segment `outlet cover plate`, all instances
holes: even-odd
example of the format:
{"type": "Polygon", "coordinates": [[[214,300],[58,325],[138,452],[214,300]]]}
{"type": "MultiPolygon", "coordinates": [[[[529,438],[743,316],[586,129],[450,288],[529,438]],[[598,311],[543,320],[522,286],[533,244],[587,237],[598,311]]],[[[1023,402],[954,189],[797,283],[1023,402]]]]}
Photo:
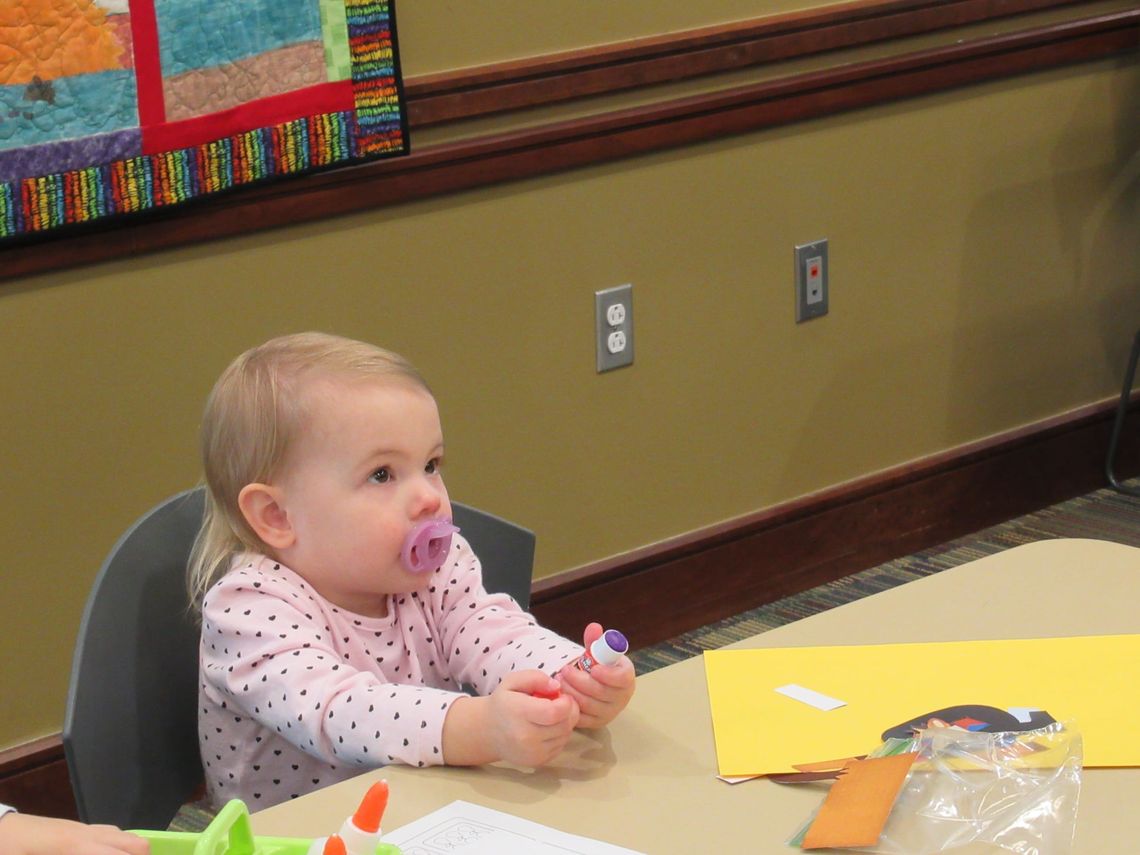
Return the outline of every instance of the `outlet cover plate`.
{"type": "Polygon", "coordinates": [[[632,364],[634,359],[634,340],[633,323],[632,284],[626,284],[595,292],[596,369],[600,373],[632,364]],[[610,345],[611,335],[624,332],[624,347],[617,353],[611,352],[610,345]],[[614,324],[610,322],[610,308],[618,304],[624,308],[624,315],[620,323],[614,324]]]}

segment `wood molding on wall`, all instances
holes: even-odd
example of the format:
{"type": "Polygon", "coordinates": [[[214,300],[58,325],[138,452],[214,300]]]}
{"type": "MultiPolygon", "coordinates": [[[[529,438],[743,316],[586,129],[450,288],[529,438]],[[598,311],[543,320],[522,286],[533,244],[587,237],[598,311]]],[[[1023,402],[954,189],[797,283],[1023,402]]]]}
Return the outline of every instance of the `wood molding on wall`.
{"type": "MultiPolygon", "coordinates": [[[[772,508],[575,570],[536,580],[530,609],[544,625],[574,638],[589,621],[618,626],[641,644],[651,644],[778,599],[1105,486],[1105,456],[1118,399],[1113,399],[857,480],[772,508]]],[[[1140,473],[1140,440],[1122,442],[1116,468],[1121,479],[1140,473]]],[[[1140,418],[1130,413],[1121,436],[1140,439],[1140,418]]]]}
{"type": "Polygon", "coordinates": [[[21,812],[74,819],[78,819],[78,814],[72,793],[60,734],[55,734],[0,752],[0,803],[16,806],[21,812]]]}
{"type": "MultiPolygon", "coordinates": [[[[861,479],[769,509],[534,583],[531,610],[544,625],[572,638],[591,620],[619,627],[640,645],[649,645],[706,624],[1055,503],[1103,486],[1105,453],[1117,403],[1116,398],[861,479]]],[[[0,753],[0,801],[21,806],[26,811],[74,818],[75,810],[60,738],[57,734],[0,753]]],[[[1139,393],[1128,418],[1116,470],[1122,478],[1140,473],[1140,432],[1139,393]]]]}
{"type": "MultiPolygon", "coordinates": [[[[239,189],[164,210],[17,239],[0,249],[0,281],[300,223],[611,161],[1036,71],[1109,57],[1140,47],[1140,9],[1132,8],[876,59],[786,76],[745,86],[428,147],[406,156],[239,189]]],[[[636,59],[617,62],[618,49],[600,70],[583,63],[562,74],[556,92],[545,89],[553,79],[543,60],[468,75],[408,82],[410,114],[422,108],[420,121],[432,122],[459,115],[488,115],[506,108],[514,88],[529,87],[527,98],[549,101],[595,93],[599,73],[611,92],[627,88],[642,70],[652,82],[661,76],[648,70],[669,56],[669,40],[657,40],[663,56],[650,55],[643,43],[636,59]]],[[[781,58],[810,55],[819,43],[853,44],[889,38],[891,34],[949,26],[955,14],[973,21],[1061,4],[1030,0],[935,2],[897,1],[842,6],[846,18],[806,12],[797,31],[792,16],[754,25],[757,29],[780,27],[779,34],[751,35],[752,39],[789,38],[781,58]]],[[[680,34],[673,39],[682,57],[676,76],[709,74],[699,43],[713,36],[704,31],[699,36],[680,34]]],[[[722,65],[735,60],[738,46],[719,45],[722,65]]]]}
{"type": "Polygon", "coordinates": [[[469,69],[419,76],[405,82],[411,128],[422,128],[454,120],[477,117],[689,79],[845,49],[1074,4],[1074,0],[859,0],[852,2],[609,45],[469,69]]]}

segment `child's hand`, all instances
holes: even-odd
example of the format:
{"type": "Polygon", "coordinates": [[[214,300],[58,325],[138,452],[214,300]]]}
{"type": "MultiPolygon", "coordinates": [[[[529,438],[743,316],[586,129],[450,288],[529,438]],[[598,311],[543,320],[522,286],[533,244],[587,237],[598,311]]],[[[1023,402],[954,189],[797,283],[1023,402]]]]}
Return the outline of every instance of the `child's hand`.
{"type": "MultiPolygon", "coordinates": [[[[572,663],[564,667],[557,675],[564,692],[576,701],[580,711],[578,726],[585,728],[601,728],[608,724],[626,707],[635,690],[635,672],[631,661],[623,655],[614,665],[595,664],[588,673],[575,667],[572,663]]],[[[587,648],[602,632],[602,627],[596,623],[591,623],[584,632],[584,643],[587,648]]]]}
{"type": "Polygon", "coordinates": [[[571,698],[563,696],[553,700],[532,697],[531,692],[549,689],[551,678],[538,670],[509,674],[490,696],[479,698],[460,698],[453,703],[444,724],[444,762],[453,765],[474,765],[502,760],[521,766],[538,767],[550,762],[563,750],[579,720],[578,707],[571,698]]]}
{"type": "Polygon", "coordinates": [[[150,850],[148,840],[107,825],[87,825],[74,821],[14,813],[8,813],[0,821],[0,851],[8,855],[56,855],[61,852],[70,855],[146,855],[150,850]]]}

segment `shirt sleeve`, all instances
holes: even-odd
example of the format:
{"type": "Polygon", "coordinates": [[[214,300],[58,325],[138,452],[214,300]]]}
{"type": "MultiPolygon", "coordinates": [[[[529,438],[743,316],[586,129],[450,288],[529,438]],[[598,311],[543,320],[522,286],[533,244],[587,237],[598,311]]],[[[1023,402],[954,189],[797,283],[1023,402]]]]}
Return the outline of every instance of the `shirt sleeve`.
{"type": "Polygon", "coordinates": [[[582,654],[583,647],[541,626],[531,614],[522,610],[512,598],[504,594],[488,594],[483,585],[480,561],[466,541],[456,537],[457,544],[440,574],[435,606],[440,616],[443,643],[449,670],[460,682],[473,686],[480,695],[490,694],[512,671],[534,669],[553,675],[582,654]]]}
{"type": "Polygon", "coordinates": [[[277,574],[261,573],[252,567],[232,571],[209,593],[203,605],[201,664],[204,687],[228,713],[249,718],[309,754],[331,763],[374,766],[397,762],[418,766],[442,763],[442,730],[447,711],[460,694],[439,689],[388,682],[374,672],[358,668],[329,625],[336,626],[308,587],[290,585],[277,574]]]}

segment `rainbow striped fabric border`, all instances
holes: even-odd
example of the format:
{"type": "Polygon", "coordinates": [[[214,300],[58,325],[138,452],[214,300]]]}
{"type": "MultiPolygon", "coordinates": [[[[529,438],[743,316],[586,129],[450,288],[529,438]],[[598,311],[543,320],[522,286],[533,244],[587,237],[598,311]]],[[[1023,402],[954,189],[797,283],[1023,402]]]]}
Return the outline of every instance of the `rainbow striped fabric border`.
{"type": "Polygon", "coordinates": [[[408,153],[406,114],[398,65],[393,0],[344,0],[350,56],[353,110],[312,114],[173,150],[133,156],[80,168],[0,183],[0,239],[36,233],[113,216],[159,208],[258,181],[361,160],[408,153]]]}

